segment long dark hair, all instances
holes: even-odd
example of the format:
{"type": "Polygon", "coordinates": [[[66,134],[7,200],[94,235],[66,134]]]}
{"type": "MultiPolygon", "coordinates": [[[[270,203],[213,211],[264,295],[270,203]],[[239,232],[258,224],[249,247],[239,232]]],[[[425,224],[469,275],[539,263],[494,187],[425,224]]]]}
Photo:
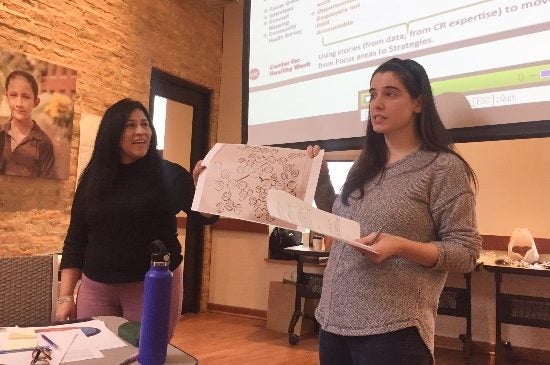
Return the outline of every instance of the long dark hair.
{"type": "Polygon", "coordinates": [[[79,181],[81,185],[84,184],[85,194],[88,198],[94,198],[99,197],[108,192],[113,185],[121,164],[121,159],[120,142],[123,131],[131,113],[137,109],[142,111],[149,122],[152,132],[151,140],[147,154],[143,157],[149,165],[151,173],[160,173],[161,157],[156,151],[157,141],[156,132],[150,118],[148,111],[141,102],[127,98],[117,102],[106,110],[100,123],[96,138],[93,152],[90,161],[82,173],[79,181]]]}
{"type": "MultiPolygon", "coordinates": [[[[451,153],[464,162],[471,181],[477,190],[477,178],[471,166],[455,151],[450,134],[446,130],[436,109],[431,87],[426,71],[418,62],[409,59],[405,60],[393,58],[380,65],[374,72],[372,77],[379,73],[392,72],[401,81],[412,98],[421,100],[422,106],[421,112],[416,115],[415,123],[417,132],[421,139],[423,149],[431,151],[451,153]]],[[[384,134],[374,132],[369,114],[366,133],[361,154],[348,175],[340,196],[344,204],[348,205],[348,199],[353,191],[360,189],[360,195],[356,198],[361,199],[364,195],[364,185],[379,174],[384,172],[388,157],[388,150],[385,141],[384,134]]]]}

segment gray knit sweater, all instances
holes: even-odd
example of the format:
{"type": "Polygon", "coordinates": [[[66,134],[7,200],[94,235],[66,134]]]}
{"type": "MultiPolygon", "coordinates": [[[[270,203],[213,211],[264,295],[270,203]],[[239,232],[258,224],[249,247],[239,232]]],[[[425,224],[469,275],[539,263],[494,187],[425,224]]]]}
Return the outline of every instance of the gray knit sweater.
{"type": "Polygon", "coordinates": [[[434,347],[435,320],[439,298],[449,271],[466,272],[473,270],[481,248],[481,238],[477,232],[475,214],[475,199],[464,163],[454,155],[420,150],[389,166],[382,178],[378,177],[365,185],[365,196],[360,200],[354,199],[358,192],[352,193],[346,207],[334,193],[327,173],[320,177],[315,201],[321,209],[332,206],[333,213],[360,222],[361,235],[365,236],[385,225],[383,232],[421,242],[432,242],[437,245],[439,257],[436,266],[429,268],[400,257],[392,257],[379,264],[372,263],[351,246],[338,241],[333,243],[324,276],[321,300],[316,311],[316,317],[323,330],[340,335],[359,336],[385,333],[413,326],[417,327],[422,338],[433,355],[434,347]]]}

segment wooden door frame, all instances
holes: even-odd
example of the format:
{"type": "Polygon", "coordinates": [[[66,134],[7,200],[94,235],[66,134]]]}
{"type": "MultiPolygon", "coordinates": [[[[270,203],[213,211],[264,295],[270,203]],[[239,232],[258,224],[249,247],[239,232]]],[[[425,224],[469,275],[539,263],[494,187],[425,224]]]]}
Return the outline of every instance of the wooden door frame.
{"type": "MultiPolygon", "coordinates": [[[[152,116],[154,112],[154,96],[157,95],[193,107],[191,146],[190,167],[192,169],[196,162],[205,156],[209,148],[209,143],[211,96],[211,91],[204,87],[192,83],[157,69],[153,68],[151,74],[149,109],[152,116]]],[[[204,241],[204,227],[188,217],[186,228],[186,240],[184,258],[184,298],[182,306],[182,313],[196,313],[200,311],[204,241]]]]}

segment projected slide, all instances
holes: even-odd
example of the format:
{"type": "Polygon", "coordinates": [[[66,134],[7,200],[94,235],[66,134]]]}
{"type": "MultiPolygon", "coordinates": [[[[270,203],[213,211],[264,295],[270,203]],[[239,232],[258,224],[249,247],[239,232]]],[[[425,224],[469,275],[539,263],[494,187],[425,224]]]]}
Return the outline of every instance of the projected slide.
{"type": "Polygon", "coordinates": [[[509,0],[437,0],[404,1],[334,0],[251,0],[250,28],[248,144],[271,144],[355,137],[364,135],[368,116],[368,95],[369,81],[375,66],[392,57],[413,58],[425,67],[431,79],[438,108],[448,129],[550,119],[550,4],[550,0],[517,1],[509,0]]]}

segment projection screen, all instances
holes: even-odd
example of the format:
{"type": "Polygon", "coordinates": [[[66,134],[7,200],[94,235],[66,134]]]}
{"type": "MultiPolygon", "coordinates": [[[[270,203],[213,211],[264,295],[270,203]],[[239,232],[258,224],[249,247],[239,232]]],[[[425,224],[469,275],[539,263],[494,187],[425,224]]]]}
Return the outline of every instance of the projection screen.
{"type": "Polygon", "coordinates": [[[248,144],[277,145],[293,144],[311,141],[332,141],[342,148],[357,147],[357,143],[338,143],[338,141],[356,141],[365,134],[368,111],[370,78],[374,69],[385,60],[394,57],[415,59],[424,66],[431,80],[437,106],[446,126],[458,137],[454,140],[480,140],[550,136],[550,0],[519,1],[505,0],[437,0],[401,1],[335,0],[255,0],[245,3],[249,18],[245,43],[244,117],[248,129],[243,137],[248,144]]]}

